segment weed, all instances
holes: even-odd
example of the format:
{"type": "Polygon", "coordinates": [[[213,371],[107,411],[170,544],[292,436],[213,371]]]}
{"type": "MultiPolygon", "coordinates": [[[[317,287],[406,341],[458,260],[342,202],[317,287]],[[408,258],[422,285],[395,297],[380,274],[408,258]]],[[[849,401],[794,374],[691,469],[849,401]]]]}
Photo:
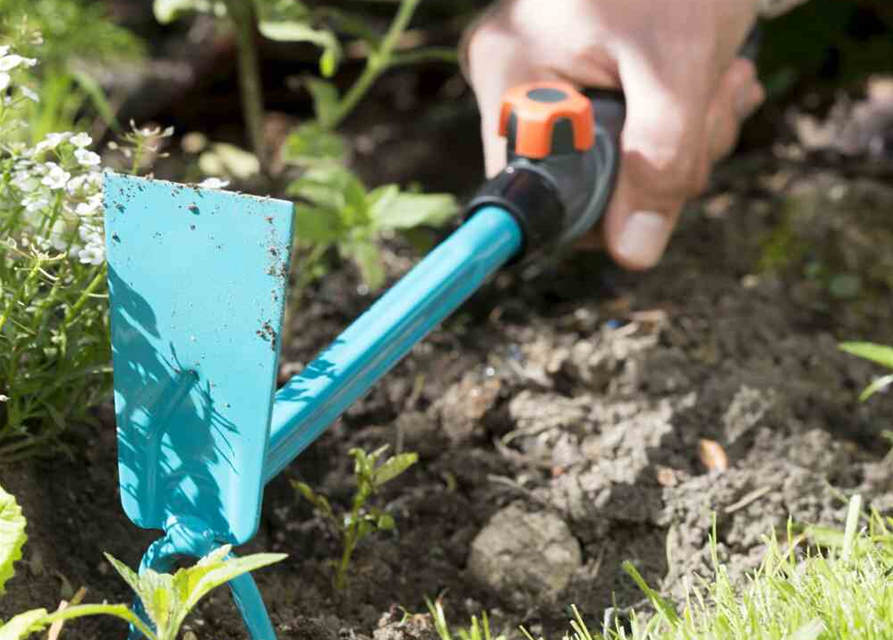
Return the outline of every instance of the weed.
{"type": "MultiPolygon", "coordinates": [[[[139,597],[155,629],[151,630],[129,606],[121,604],[71,604],[52,614],[41,608],[21,613],[4,622],[0,620],[0,640],[19,640],[41,631],[48,626],[59,625],[70,619],[98,615],[117,617],[134,626],[150,640],[175,640],[187,615],[207,593],[241,575],[284,559],[284,554],[256,554],[240,558],[229,557],[230,547],[225,545],[209,554],[192,567],[178,570],[174,575],[147,571],[140,576],[107,553],[106,557],[139,597]]],[[[18,561],[27,539],[26,532],[27,521],[15,499],[0,486],[0,596],[4,593],[5,584],[14,576],[14,563],[18,561]]],[[[76,599],[84,595],[82,589],[76,599]]]]}
{"type": "MultiPolygon", "coordinates": [[[[493,635],[491,631],[488,617],[486,612],[482,612],[480,624],[476,615],[471,617],[471,626],[467,628],[459,628],[456,632],[460,640],[507,640],[506,634],[493,635]]],[[[426,597],[426,604],[431,615],[440,640],[455,640],[447,622],[440,598],[433,602],[426,597]]]]}
{"type": "Polygon", "coordinates": [[[327,271],[326,257],[331,249],[358,266],[366,288],[378,290],[386,281],[380,247],[382,240],[397,232],[414,241],[419,227],[440,227],[457,215],[459,208],[453,196],[446,194],[424,194],[389,184],[369,191],[345,165],[348,145],[336,129],[355,109],[375,83],[386,72],[396,67],[433,61],[456,63],[456,53],[452,48],[432,47],[397,50],[421,0],[401,0],[387,29],[382,34],[371,27],[365,15],[322,4],[310,6],[296,0],[255,0],[251,2],[200,0],[155,0],[155,15],[165,23],[192,12],[205,12],[230,19],[239,43],[242,102],[249,137],[264,174],[271,172],[269,153],[263,141],[262,128],[264,112],[257,57],[252,35],[256,31],[271,40],[290,43],[307,42],[320,48],[319,75],[303,77],[303,84],[313,99],[315,118],[296,127],[283,145],[280,158],[284,167],[295,168],[303,174],[286,188],[287,194],[296,198],[297,246],[295,265],[297,280],[292,300],[299,303],[304,289],[327,271]],[[335,75],[343,58],[345,45],[338,33],[361,47],[365,60],[364,69],[343,95],[330,79],[335,75]]]}
{"type": "MultiPolygon", "coordinates": [[[[845,352],[876,363],[893,370],[893,347],[864,342],[847,342],[841,344],[840,348],[845,352]]],[[[884,390],[893,383],[893,374],[888,374],[874,380],[869,386],[864,389],[859,398],[863,402],[876,393],[884,390]]]]}
{"type": "Polygon", "coordinates": [[[333,581],[336,589],[341,590],[347,585],[347,574],[352,556],[358,544],[369,535],[377,531],[389,531],[395,529],[395,518],[376,507],[368,507],[367,503],[371,497],[377,493],[383,485],[397,477],[418,461],[417,453],[404,453],[393,456],[379,463],[380,458],[389,449],[386,445],[370,453],[358,448],[351,449],[349,453],[354,459],[354,472],[357,488],[352,500],[350,512],[342,514],[336,514],[329,500],[323,495],[316,493],[305,483],[296,481],[292,483],[295,489],[323,515],[333,523],[341,539],[343,549],[341,559],[336,565],[333,581]]]}

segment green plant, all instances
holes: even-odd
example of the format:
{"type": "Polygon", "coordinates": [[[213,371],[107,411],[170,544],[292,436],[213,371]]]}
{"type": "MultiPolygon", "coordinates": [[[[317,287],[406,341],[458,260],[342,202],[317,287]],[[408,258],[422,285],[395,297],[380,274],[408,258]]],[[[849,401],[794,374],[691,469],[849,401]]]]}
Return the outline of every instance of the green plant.
{"type": "MultiPolygon", "coordinates": [[[[893,371],[893,347],[864,342],[847,342],[841,344],[840,348],[846,352],[859,357],[879,364],[893,371]]],[[[893,383],[893,374],[888,374],[874,380],[860,395],[860,401],[864,401],[876,393],[884,390],[893,383]]]]}
{"type": "MultiPolygon", "coordinates": [[[[0,46],[0,91],[5,97],[0,103],[0,349],[0,461],[9,461],[41,453],[53,453],[63,446],[62,436],[73,422],[83,423],[91,420],[90,409],[108,394],[111,382],[109,332],[106,308],[106,278],[103,222],[101,157],[91,149],[93,141],[87,133],[53,132],[31,145],[31,125],[26,108],[39,100],[40,77],[34,73],[39,60],[18,54],[17,42],[0,46]]],[[[136,129],[123,140],[122,152],[136,157],[157,133],[136,129]]]]}
{"type": "Polygon", "coordinates": [[[225,545],[211,552],[192,566],[178,570],[175,574],[158,573],[148,570],[142,575],[137,574],[112,556],[105,554],[108,560],[139,597],[156,630],[155,634],[145,634],[152,640],[175,640],[184,621],[189,613],[207,593],[241,575],[286,559],[286,554],[259,553],[239,558],[230,556],[231,546],[225,545]]]}
{"type": "MultiPolygon", "coordinates": [[[[479,624],[477,616],[471,616],[471,626],[467,628],[459,628],[456,632],[460,640],[507,640],[505,633],[494,636],[491,631],[487,614],[484,610],[479,624]]],[[[426,604],[434,622],[436,630],[440,640],[454,640],[452,632],[447,622],[441,600],[432,601],[426,597],[426,604]]]]}
{"type": "Polygon", "coordinates": [[[309,253],[299,270],[298,291],[324,272],[325,268],[320,262],[321,255],[334,246],[343,257],[353,260],[357,265],[368,288],[374,290],[382,286],[386,277],[380,250],[381,239],[394,233],[409,232],[423,226],[443,224],[455,215],[456,207],[452,196],[433,194],[420,194],[401,191],[397,185],[389,184],[370,190],[350,171],[337,163],[319,163],[309,168],[305,174],[289,186],[287,193],[301,200],[296,209],[296,233],[300,247],[307,247],[309,253]]]}
{"type": "Polygon", "coordinates": [[[354,110],[382,75],[395,67],[432,61],[456,63],[456,51],[449,47],[419,47],[407,51],[401,42],[421,0],[401,0],[387,29],[379,33],[361,12],[348,12],[326,4],[309,6],[298,0],[256,0],[248,2],[201,0],[155,0],[155,15],[162,23],[199,10],[230,18],[238,40],[243,111],[253,149],[265,174],[271,172],[270,159],[261,134],[264,115],[263,96],[253,35],[256,31],[275,42],[308,42],[320,48],[319,75],[305,76],[302,82],[313,99],[315,118],[294,128],[282,148],[282,164],[303,173],[286,188],[287,195],[297,198],[297,247],[295,264],[298,277],[293,300],[298,301],[304,288],[327,271],[325,257],[331,248],[358,266],[365,284],[372,291],[384,285],[385,276],[380,249],[382,239],[399,232],[412,240],[418,227],[441,227],[460,211],[454,196],[404,191],[397,185],[386,185],[370,191],[346,165],[348,144],[336,130],[354,110]],[[331,80],[340,68],[347,42],[360,45],[365,62],[362,71],[343,94],[331,80]]]}
{"type": "Polygon", "coordinates": [[[51,132],[85,128],[91,119],[98,115],[106,126],[118,127],[110,104],[93,72],[97,65],[113,62],[140,60],[145,51],[144,43],[128,30],[113,23],[110,18],[108,5],[90,0],[0,0],[0,39],[15,33],[21,55],[41,58],[41,81],[36,89],[41,101],[27,106],[25,116],[30,122],[30,143],[35,144],[51,132]]]}
{"type": "MultiPolygon", "coordinates": [[[[95,615],[105,615],[119,618],[136,627],[150,640],[175,640],[187,615],[207,593],[241,575],[285,559],[285,554],[256,554],[242,558],[229,558],[230,546],[224,546],[205,556],[194,566],[178,570],[174,575],[147,571],[140,576],[107,553],[107,558],[138,596],[155,628],[154,632],[125,604],[74,604],[52,614],[41,608],[23,612],[4,622],[0,620],[0,640],[20,640],[49,626],[66,620],[95,615]]],[[[5,585],[14,575],[14,563],[21,559],[22,548],[27,541],[26,530],[27,522],[15,499],[0,486],[0,596],[4,593],[5,585]]]]}
{"type": "Polygon", "coordinates": [[[376,507],[366,506],[369,499],[377,493],[383,485],[397,477],[418,461],[418,456],[414,453],[401,453],[381,462],[380,459],[388,449],[386,445],[370,453],[358,448],[351,449],[349,455],[354,458],[354,474],[357,485],[349,512],[337,514],[326,497],[313,491],[306,483],[296,481],[292,483],[295,489],[335,526],[342,543],[342,555],[336,566],[333,581],[336,589],[342,590],[347,585],[347,574],[352,556],[358,544],[369,535],[377,531],[389,531],[395,529],[395,522],[393,517],[376,507]]]}

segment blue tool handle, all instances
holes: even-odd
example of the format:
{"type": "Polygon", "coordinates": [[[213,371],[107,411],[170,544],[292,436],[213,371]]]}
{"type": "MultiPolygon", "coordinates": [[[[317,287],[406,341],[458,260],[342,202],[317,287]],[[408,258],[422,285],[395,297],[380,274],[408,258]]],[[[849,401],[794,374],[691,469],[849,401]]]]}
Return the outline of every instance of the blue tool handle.
{"type": "Polygon", "coordinates": [[[512,215],[496,206],[480,210],[430,253],[377,301],[297,376],[276,393],[272,416],[270,443],[264,466],[264,483],[271,480],[358,399],[362,396],[421,340],[478,289],[497,270],[511,260],[521,247],[522,237],[521,230],[512,215]]]}

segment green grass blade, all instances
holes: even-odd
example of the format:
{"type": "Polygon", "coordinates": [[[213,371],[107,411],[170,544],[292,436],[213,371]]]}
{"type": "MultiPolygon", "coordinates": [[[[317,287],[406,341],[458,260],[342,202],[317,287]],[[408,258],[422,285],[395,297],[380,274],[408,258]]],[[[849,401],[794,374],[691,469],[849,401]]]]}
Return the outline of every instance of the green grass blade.
{"type": "Polygon", "coordinates": [[[847,342],[839,345],[840,349],[846,352],[882,365],[893,370],[893,347],[865,342],[847,342]]]}

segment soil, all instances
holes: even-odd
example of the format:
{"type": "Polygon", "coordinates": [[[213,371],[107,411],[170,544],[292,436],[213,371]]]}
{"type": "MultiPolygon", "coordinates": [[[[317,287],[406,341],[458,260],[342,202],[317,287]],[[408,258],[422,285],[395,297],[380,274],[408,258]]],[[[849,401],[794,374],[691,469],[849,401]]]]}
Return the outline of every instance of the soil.
{"type": "MultiPolygon", "coordinates": [[[[575,254],[556,264],[501,274],[420,345],[266,489],[260,532],[240,553],[271,551],[289,553],[289,559],[254,574],[281,638],[312,640],[433,638],[434,632],[425,614],[425,598],[442,597],[449,621],[460,626],[486,609],[494,629],[516,637],[519,625],[554,639],[567,631],[567,605],[574,603],[594,626],[644,602],[620,563],[632,560],[652,586],[676,599],[683,594],[683,575],[710,572],[708,545],[712,514],[716,513],[719,554],[737,576],[759,563],[765,533],[793,521],[840,526],[848,496],[860,492],[871,507],[893,511],[893,469],[886,458],[893,407],[887,395],[859,404],[858,395],[879,369],[838,350],[841,339],[893,343],[893,191],[889,159],[873,157],[873,176],[854,171],[848,160],[805,152],[794,144],[740,153],[717,169],[709,192],[688,207],[662,264],[646,274],[622,272],[599,254],[575,254]],[[375,503],[396,517],[397,531],[371,536],[356,550],[346,591],[333,589],[330,563],[341,555],[332,527],[295,494],[290,482],[300,478],[344,507],[353,493],[350,447],[374,448],[387,443],[396,451],[418,451],[421,461],[383,490],[375,503]],[[480,532],[505,508],[562,524],[580,556],[557,595],[531,584],[489,588],[470,559],[480,532]]],[[[0,619],[36,605],[51,608],[85,585],[88,601],[129,602],[130,592],[101,555],[106,551],[133,567],[157,533],[132,526],[119,506],[113,415],[104,407],[102,427],[87,432],[89,442],[72,457],[0,467],[0,483],[18,498],[29,521],[26,555],[0,604],[0,619]]],[[[404,152],[358,155],[358,168],[371,181],[425,178],[464,197],[477,185],[480,166],[474,119],[466,100],[452,114],[399,128],[389,139],[404,152]]],[[[294,337],[283,353],[283,370],[297,370],[371,303],[354,270],[344,264],[317,285],[294,320],[294,337]]],[[[247,637],[231,597],[222,588],[208,596],[189,619],[188,628],[198,638],[225,640],[247,637]]],[[[92,618],[69,624],[62,637],[82,639],[124,637],[122,623],[92,618]]],[[[387,253],[391,282],[411,267],[414,255],[396,241],[387,253]]],[[[529,571],[549,574],[547,561],[529,571]]]]}

